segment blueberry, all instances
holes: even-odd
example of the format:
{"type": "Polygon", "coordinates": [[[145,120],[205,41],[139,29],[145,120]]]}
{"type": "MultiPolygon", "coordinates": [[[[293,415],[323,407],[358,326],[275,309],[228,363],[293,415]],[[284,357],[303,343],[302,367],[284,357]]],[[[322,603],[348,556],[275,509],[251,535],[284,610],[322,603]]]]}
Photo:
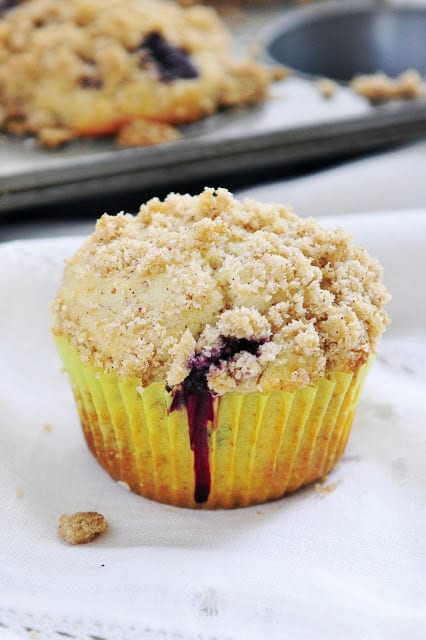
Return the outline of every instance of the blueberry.
{"type": "Polygon", "coordinates": [[[137,49],[143,54],[141,61],[151,60],[155,63],[161,80],[166,83],[179,79],[188,79],[197,78],[198,74],[197,70],[191,61],[188,53],[185,49],[172,46],[167,41],[159,32],[153,32],[148,34],[137,49]]]}
{"type": "Polygon", "coordinates": [[[183,382],[183,392],[176,396],[172,409],[182,406],[190,395],[201,394],[208,390],[207,377],[210,367],[213,366],[220,367],[222,362],[230,361],[235,355],[241,352],[247,352],[253,355],[258,355],[260,346],[266,342],[266,339],[258,340],[226,336],[221,336],[219,348],[214,349],[208,354],[201,352],[194,355],[189,362],[190,372],[183,382]]]}
{"type": "Polygon", "coordinates": [[[260,345],[264,344],[265,340],[256,340],[252,339],[229,337],[231,336],[221,337],[222,343],[220,360],[230,361],[237,353],[244,351],[257,356],[260,345]]]}

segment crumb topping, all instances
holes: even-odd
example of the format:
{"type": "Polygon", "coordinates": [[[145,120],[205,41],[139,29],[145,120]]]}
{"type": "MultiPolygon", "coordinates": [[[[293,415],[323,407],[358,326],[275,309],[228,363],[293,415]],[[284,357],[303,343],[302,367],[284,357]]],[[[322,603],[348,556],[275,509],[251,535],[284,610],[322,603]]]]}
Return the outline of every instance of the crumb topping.
{"type": "Polygon", "coordinates": [[[351,83],[352,90],[359,95],[365,97],[373,103],[377,103],[400,99],[404,99],[408,100],[417,98],[426,97],[426,83],[418,71],[410,69],[404,72],[394,79],[382,72],[371,74],[359,75],[354,78],[351,83]]]}
{"type": "Polygon", "coordinates": [[[116,139],[119,144],[125,147],[134,147],[155,145],[178,140],[180,136],[178,129],[170,125],[142,119],[137,119],[129,122],[122,126],[116,139]]]}
{"type": "Polygon", "coordinates": [[[389,322],[384,308],[389,297],[381,279],[381,267],[364,249],[354,244],[344,231],[323,229],[314,219],[300,219],[286,207],[246,200],[240,204],[226,189],[206,189],[198,196],[171,194],[162,202],[157,197],[142,205],[137,216],[123,213],[101,217],[93,234],[67,263],[62,286],[53,304],[54,332],[68,337],[85,362],[108,371],[140,379],[142,387],[158,380],[172,387],[181,384],[196,363],[203,361],[208,386],[214,394],[296,388],[309,384],[335,370],[353,370],[375,352],[378,338],[389,322]],[[249,342],[257,344],[256,350],[240,347],[249,342]],[[230,354],[230,343],[240,345],[230,354]]]}
{"type": "Polygon", "coordinates": [[[328,78],[321,78],[314,83],[319,92],[324,98],[329,99],[333,97],[336,93],[338,89],[338,84],[334,81],[328,78]]]}
{"type": "Polygon", "coordinates": [[[76,545],[90,542],[100,534],[106,530],[108,525],[103,515],[96,512],[78,512],[72,515],[60,515],[58,532],[62,539],[69,544],[76,545]]]}

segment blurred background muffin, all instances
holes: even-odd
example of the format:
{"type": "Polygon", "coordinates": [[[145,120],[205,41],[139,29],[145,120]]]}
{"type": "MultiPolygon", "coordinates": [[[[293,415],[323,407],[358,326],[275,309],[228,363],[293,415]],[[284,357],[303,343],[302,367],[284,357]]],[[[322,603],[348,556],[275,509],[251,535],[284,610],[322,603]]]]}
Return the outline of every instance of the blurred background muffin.
{"type": "Polygon", "coordinates": [[[155,144],[176,139],[179,135],[175,126],[193,121],[213,113],[221,107],[242,105],[263,100],[274,75],[273,71],[248,59],[236,60],[231,53],[231,42],[228,32],[212,8],[196,6],[184,9],[172,2],[152,0],[68,0],[64,3],[53,0],[28,0],[20,4],[5,5],[0,25],[0,126],[6,131],[22,134],[35,134],[42,143],[48,146],[57,146],[75,137],[114,134],[126,146],[155,144]]]}

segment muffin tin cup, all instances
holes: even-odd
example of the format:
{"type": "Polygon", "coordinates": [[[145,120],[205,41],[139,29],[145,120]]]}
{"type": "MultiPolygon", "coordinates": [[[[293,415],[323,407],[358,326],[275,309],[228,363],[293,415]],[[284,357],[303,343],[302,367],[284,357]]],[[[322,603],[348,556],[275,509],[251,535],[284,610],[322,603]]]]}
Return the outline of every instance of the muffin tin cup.
{"type": "Polygon", "coordinates": [[[361,388],[372,359],[353,372],[334,372],[315,384],[293,392],[281,391],[242,394],[233,392],[214,399],[213,418],[207,425],[210,488],[207,499],[199,504],[195,499],[194,453],[191,448],[186,406],[172,408],[173,394],[160,382],[142,388],[138,379],[122,377],[82,363],[78,353],[65,337],[56,336],[56,344],[71,382],[87,444],[102,467],[117,481],[125,482],[131,490],[153,500],[182,507],[211,509],[243,507],[277,499],[323,477],[332,469],[343,453],[350,431],[361,388]]]}
{"type": "Polygon", "coordinates": [[[380,71],[394,77],[410,69],[417,69],[422,76],[426,71],[426,7],[412,1],[401,5],[375,0],[354,0],[346,3],[341,0],[330,0],[281,12],[261,36],[265,45],[265,55],[269,62],[284,64],[300,75],[310,78],[327,77],[345,83],[350,82],[353,77],[359,74],[372,74],[380,71]]]}

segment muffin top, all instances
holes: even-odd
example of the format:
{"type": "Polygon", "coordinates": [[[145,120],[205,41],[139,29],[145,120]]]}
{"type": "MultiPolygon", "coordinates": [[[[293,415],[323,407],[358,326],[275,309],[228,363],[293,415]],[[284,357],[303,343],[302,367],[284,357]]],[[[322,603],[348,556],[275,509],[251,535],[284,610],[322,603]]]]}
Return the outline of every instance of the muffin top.
{"type": "Polygon", "coordinates": [[[384,307],[389,298],[381,279],[381,267],[363,248],[356,246],[345,231],[324,229],[313,219],[300,219],[287,207],[246,200],[240,204],[226,189],[206,189],[198,196],[171,194],[162,202],[156,197],[140,207],[139,214],[102,215],[95,230],[66,266],[62,285],[53,305],[53,333],[66,336],[78,350],[83,362],[129,377],[139,378],[143,387],[158,380],[174,388],[196,370],[202,372],[212,393],[220,395],[230,391],[248,392],[300,388],[331,372],[354,370],[375,352],[378,339],[388,322],[384,307]]]}

